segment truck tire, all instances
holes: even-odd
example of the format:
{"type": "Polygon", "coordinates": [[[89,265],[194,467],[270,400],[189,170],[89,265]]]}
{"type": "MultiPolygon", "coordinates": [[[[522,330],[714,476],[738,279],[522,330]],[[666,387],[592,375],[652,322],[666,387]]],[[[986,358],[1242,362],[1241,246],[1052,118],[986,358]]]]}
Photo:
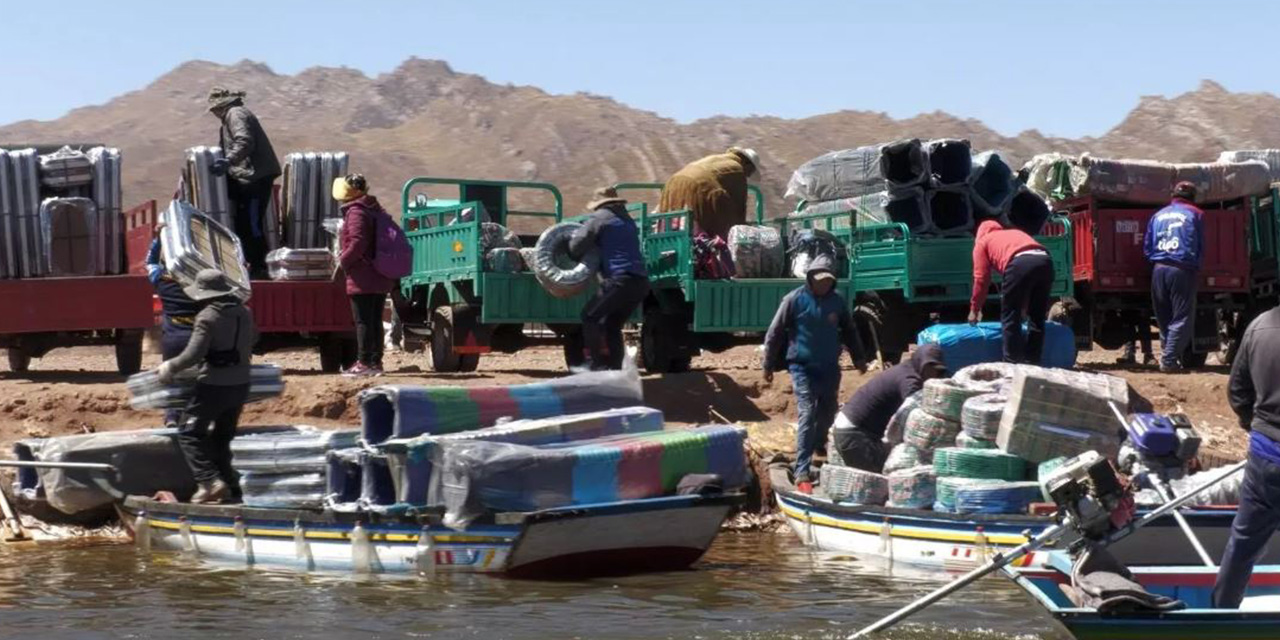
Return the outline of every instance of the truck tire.
{"type": "Polygon", "coordinates": [[[563,351],[566,367],[570,370],[582,367],[586,364],[583,335],[580,328],[573,328],[565,331],[562,336],[563,351]]]}
{"type": "Polygon", "coordinates": [[[133,375],[141,370],[143,354],[143,347],[142,334],[123,336],[114,346],[118,373],[125,376],[133,375]]]}
{"type": "Polygon", "coordinates": [[[16,373],[22,373],[28,371],[31,360],[30,354],[20,348],[11,347],[7,349],[7,355],[9,370],[16,373]]]}
{"type": "Polygon", "coordinates": [[[688,372],[691,366],[692,355],[679,355],[678,345],[672,342],[684,333],[671,326],[676,319],[669,314],[665,314],[655,307],[645,312],[641,328],[640,354],[643,368],[648,373],[662,374],[688,372]]]}
{"type": "Polygon", "coordinates": [[[475,371],[478,366],[480,354],[458,354],[453,347],[453,338],[454,328],[452,307],[447,305],[436,308],[432,313],[431,332],[431,362],[433,370],[440,373],[471,372],[475,371]]]}

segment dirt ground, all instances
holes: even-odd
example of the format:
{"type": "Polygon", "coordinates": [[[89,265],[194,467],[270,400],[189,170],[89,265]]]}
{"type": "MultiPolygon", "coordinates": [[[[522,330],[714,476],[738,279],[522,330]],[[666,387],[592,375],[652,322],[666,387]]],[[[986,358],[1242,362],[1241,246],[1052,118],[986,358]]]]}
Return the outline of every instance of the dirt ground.
{"type": "MultiPolygon", "coordinates": [[[[34,362],[26,374],[0,373],[0,442],[6,445],[18,439],[160,426],[161,412],[131,410],[122,377],[116,374],[112,349],[87,347],[55,351],[34,362]]],[[[517,383],[560,375],[565,371],[559,348],[533,348],[513,355],[491,354],[484,356],[476,374],[436,374],[429,371],[426,354],[387,353],[386,377],[356,381],[320,372],[318,357],[313,351],[274,352],[256,360],[278,364],[286,370],[287,389],[281,398],[249,406],[242,424],[307,424],[332,427],[359,425],[358,393],[364,388],[381,384],[483,385],[517,383]]],[[[752,430],[760,445],[777,450],[790,446],[788,425],[796,419],[788,376],[779,374],[771,385],[763,382],[756,348],[740,347],[718,354],[707,354],[695,359],[692,373],[644,377],[646,403],[665,412],[669,422],[692,424],[716,420],[711,411],[735,422],[761,423],[752,430]]],[[[1187,412],[1206,439],[1207,449],[1232,459],[1243,455],[1247,442],[1226,402],[1227,367],[1209,365],[1205,370],[1183,375],[1164,375],[1152,368],[1119,368],[1114,363],[1116,352],[1097,351],[1081,353],[1081,368],[1123,376],[1160,411],[1187,412]]],[[[875,373],[861,374],[847,369],[840,394],[845,398],[875,373]]],[[[146,368],[159,364],[159,355],[148,353],[143,361],[146,368]]]]}

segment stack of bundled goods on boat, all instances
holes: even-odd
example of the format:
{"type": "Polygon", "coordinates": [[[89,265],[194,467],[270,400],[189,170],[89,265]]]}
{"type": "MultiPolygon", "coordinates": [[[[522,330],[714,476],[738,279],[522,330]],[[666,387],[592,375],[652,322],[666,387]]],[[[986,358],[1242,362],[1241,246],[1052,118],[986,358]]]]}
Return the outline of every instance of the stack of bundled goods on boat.
{"type": "Polygon", "coordinates": [[[941,512],[950,513],[955,511],[957,491],[963,487],[984,482],[979,479],[953,477],[936,477],[935,502],[932,509],[941,512]]]}
{"type": "Polygon", "coordinates": [[[1034,481],[1006,481],[977,479],[970,483],[960,485],[956,487],[954,497],[954,511],[963,514],[1026,514],[1032,504],[1043,499],[1040,484],[1034,481]]]}
{"type": "Polygon", "coordinates": [[[997,436],[997,442],[1001,450],[1037,463],[1059,457],[1073,457],[1091,449],[1114,461],[1118,455],[1121,437],[1110,405],[1127,410],[1130,398],[1129,387],[1123,379],[1110,375],[1023,366],[1019,366],[1008,390],[1008,401],[997,436]]]}
{"type": "Polygon", "coordinates": [[[286,508],[318,508],[324,505],[327,493],[328,454],[335,450],[350,450],[358,446],[360,434],[358,429],[324,431],[301,425],[293,430],[243,436],[232,441],[233,468],[239,472],[244,504],[248,506],[286,508]]]}
{"type": "Polygon", "coordinates": [[[279,244],[292,249],[313,249],[324,248],[329,245],[329,237],[325,230],[324,220],[341,218],[340,204],[332,197],[332,185],[334,180],[348,174],[349,156],[344,152],[315,152],[307,151],[288,154],[284,157],[281,196],[283,234],[279,244]]]}
{"type": "Polygon", "coordinates": [[[485,270],[494,273],[516,273],[525,270],[525,263],[521,253],[522,243],[516,234],[500,224],[489,222],[481,222],[480,227],[480,241],[485,270]]]}
{"type": "Polygon", "coordinates": [[[995,449],[1000,425],[1008,399],[1000,393],[986,393],[966,399],[962,408],[961,425],[962,432],[957,438],[957,446],[974,449],[995,449]]]}
{"type": "Polygon", "coordinates": [[[1224,152],[1215,163],[1169,163],[1151,160],[1098,158],[1087,154],[1075,157],[1058,154],[1043,154],[1033,157],[1024,168],[1028,188],[1041,196],[1055,200],[1063,200],[1078,196],[1090,196],[1102,201],[1139,206],[1158,206],[1168,203],[1173,186],[1185,180],[1196,185],[1198,203],[1219,203],[1265,194],[1269,189],[1274,171],[1267,150],[1253,152],[1224,152]]]}
{"type": "Polygon", "coordinates": [[[906,398],[890,419],[883,438],[884,444],[895,445],[902,443],[907,419],[911,412],[920,405],[922,398],[922,391],[917,391],[906,398]]]}
{"type": "Polygon", "coordinates": [[[735,277],[742,279],[775,278],[783,277],[786,265],[786,255],[781,236],[777,228],[760,225],[735,225],[729,229],[727,241],[729,251],[735,266],[735,277]]]}
{"type": "Polygon", "coordinates": [[[889,479],[884,475],[856,468],[826,464],[819,470],[819,485],[826,497],[835,502],[841,502],[866,505],[884,505],[889,497],[889,479]]]}
{"type": "Polygon", "coordinates": [[[579,260],[575,260],[569,253],[569,244],[574,232],[581,224],[574,222],[563,222],[546,229],[540,236],[533,251],[524,254],[526,264],[546,291],[557,298],[570,298],[584,292],[595,279],[598,260],[598,255],[594,249],[579,260]]]}
{"type": "MultiPolygon", "coordinates": [[[[140,372],[129,377],[125,383],[130,394],[130,405],[134,410],[155,409],[176,409],[186,407],[195,393],[196,381],[199,372],[194,368],[180,372],[174,376],[173,381],[167,384],[160,381],[156,370],[140,372]]],[[[250,389],[247,404],[281,396],[285,386],[281,369],[273,364],[255,364],[250,367],[250,389]]]]}
{"type": "Polygon", "coordinates": [[[98,146],[85,151],[64,147],[42,155],[35,148],[0,151],[0,278],[31,278],[47,276],[93,276],[122,274],[126,268],[124,253],[124,221],[121,212],[121,157],[118,149],[98,146]]]}
{"type": "Polygon", "coordinates": [[[888,495],[887,506],[898,508],[919,509],[927,509],[932,507],[936,500],[936,488],[937,474],[932,466],[922,465],[892,472],[887,474],[888,495]]]}
{"type": "MultiPolygon", "coordinates": [[[[1002,329],[999,322],[981,322],[976,325],[962,324],[938,324],[927,327],[917,334],[917,344],[935,344],[942,348],[945,361],[953,371],[976,364],[1001,362],[1003,355],[1002,329]]],[[[1071,328],[1050,320],[1045,327],[1045,336],[1041,362],[1042,366],[1068,369],[1074,367],[1077,355],[1074,333],[1071,328]]]]}
{"type": "Polygon", "coordinates": [[[219,223],[187,202],[175,200],[160,214],[165,226],[161,233],[162,254],[166,270],[182,283],[188,285],[194,282],[197,274],[203,269],[216,269],[224,273],[231,282],[237,297],[247,301],[251,293],[251,284],[240,240],[230,228],[219,223]]]}
{"type": "Polygon", "coordinates": [[[329,248],[295,249],[285,247],[268,252],[266,259],[269,276],[272,280],[296,281],[305,280],[327,280],[333,277],[335,266],[334,255],[329,248]]]}

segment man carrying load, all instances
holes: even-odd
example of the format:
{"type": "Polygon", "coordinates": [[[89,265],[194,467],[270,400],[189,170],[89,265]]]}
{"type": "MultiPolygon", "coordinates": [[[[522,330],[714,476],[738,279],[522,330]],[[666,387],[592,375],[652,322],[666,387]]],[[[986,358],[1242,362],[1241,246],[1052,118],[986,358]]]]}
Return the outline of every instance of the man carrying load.
{"type": "Polygon", "coordinates": [[[596,191],[586,208],[592,214],[570,239],[569,255],[579,261],[593,249],[598,249],[600,282],[595,294],[586,304],[581,314],[583,342],[588,364],[592,370],[617,370],[622,368],[625,352],[622,331],[624,325],[649,292],[647,269],[640,245],[637,225],[626,209],[627,201],[619,197],[615,189],[607,187],[596,191]]]}
{"type": "Polygon", "coordinates": [[[233,204],[234,230],[241,241],[254,278],[266,278],[266,216],[270,214],[274,180],[283,173],[271,143],[256,116],[244,104],[245,92],[216,87],[208,95],[209,110],[220,122],[219,140],[226,160],[213,166],[215,175],[226,175],[228,198],[233,204]]]}
{"type": "Polygon", "coordinates": [[[1197,284],[1204,244],[1202,212],[1194,203],[1197,193],[1195,184],[1184,181],[1175,186],[1171,203],[1154,214],[1149,221],[1144,240],[1144,254],[1153,265],[1152,276],[1152,299],[1162,347],[1160,370],[1167,373],[1183,372],[1182,358],[1191,345],[1194,332],[1194,315],[1197,284]]]}
{"type": "Polygon", "coordinates": [[[1050,305],[1050,294],[1055,275],[1053,263],[1045,248],[1028,234],[1018,229],[1005,229],[998,221],[988,220],[979,224],[972,256],[974,281],[968,320],[972,326],[980,321],[993,269],[1002,274],[1001,293],[1001,313],[1003,360],[1010,363],[1041,364],[1046,321],[1050,305]],[[1027,326],[1025,338],[1022,327],[1025,318],[1027,326]]]}
{"type": "Polygon", "coordinates": [[[658,211],[668,212],[686,209],[691,212],[695,233],[702,232],[714,237],[727,238],[730,227],[745,223],[747,218],[748,179],[760,171],[759,155],[752,149],[732,147],[726,153],[710,155],[688,164],[668,179],[662,190],[658,211]]]}

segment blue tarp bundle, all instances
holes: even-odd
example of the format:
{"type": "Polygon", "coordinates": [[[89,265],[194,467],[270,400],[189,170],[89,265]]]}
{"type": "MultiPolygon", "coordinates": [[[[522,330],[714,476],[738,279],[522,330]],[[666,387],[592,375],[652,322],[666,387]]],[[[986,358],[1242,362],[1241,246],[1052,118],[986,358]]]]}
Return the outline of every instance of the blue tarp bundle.
{"type": "MultiPolygon", "coordinates": [[[[974,364],[1002,361],[1002,345],[1001,328],[999,322],[983,322],[973,326],[966,324],[940,324],[927,327],[917,335],[917,344],[938,344],[942,349],[947,367],[952,371],[974,364]]],[[[1069,368],[1074,366],[1076,358],[1075,337],[1070,327],[1054,322],[1047,322],[1041,365],[1046,367],[1069,368]]]]}

